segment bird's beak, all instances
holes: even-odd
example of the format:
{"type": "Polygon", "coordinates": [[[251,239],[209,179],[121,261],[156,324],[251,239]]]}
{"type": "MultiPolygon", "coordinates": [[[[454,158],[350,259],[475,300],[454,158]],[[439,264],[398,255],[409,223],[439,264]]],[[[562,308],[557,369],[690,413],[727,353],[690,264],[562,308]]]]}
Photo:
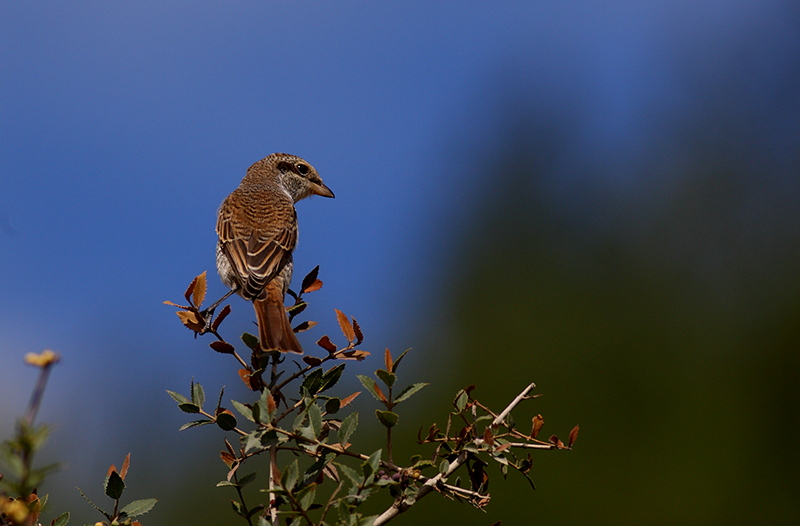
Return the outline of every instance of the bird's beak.
{"type": "Polygon", "coordinates": [[[312,183],[311,185],[312,193],[319,196],[331,198],[335,197],[334,193],[326,186],[320,183],[321,184],[312,183]]]}

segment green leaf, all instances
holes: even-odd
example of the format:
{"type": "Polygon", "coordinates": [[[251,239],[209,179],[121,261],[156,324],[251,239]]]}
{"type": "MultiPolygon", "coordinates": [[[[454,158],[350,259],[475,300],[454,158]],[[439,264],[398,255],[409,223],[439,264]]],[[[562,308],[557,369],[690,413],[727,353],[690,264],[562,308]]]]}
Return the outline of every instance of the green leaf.
{"type": "Polygon", "coordinates": [[[332,452],[327,452],[329,453],[320,454],[315,462],[305,471],[301,485],[305,487],[314,483],[319,477],[325,468],[337,455],[332,452]]]}
{"type": "Polygon", "coordinates": [[[106,479],[104,486],[105,494],[109,497],[116,500],[120,498],[124,490],[125,486],[124,482],[117,471],[112,471],[106,479]]]}
{"type": "Polygon", "coordinates": [[[238,485],[240,488],[245,486],[251,482],[256,478],[257,474],[257,472],[253,472],[238,479],[238,485]]]}
{"type": "Polygon", "coordinates": [[[309,509],[314,503],[316,492],[316,484],[310,486],[300,500],[300,505],[301,509],[305,511],[309,509]]]}
{"type": "Polygon", "coordinates": [[[502,455],[498,455],[492,454],[491,457],[499,463],[503,465],[508,465],[508,460],[502,455]]]}
{"type": "Polygon", "coordinates": [[[412,468],[417,469],[421,469],[434,466],[434,465],[433,461],[429,460],[416,460],[415,462],[412,458],[412,468]]]}
{"type": "Polygon", "coordinates": [[[414,394],[429,384],[430,383],[416,383],[408,386],[402,390],[394,401],[395,405],[410,398],[414,394]]]}
{"type": "Polygon", "coordinates": [[[235,417],[232,413],[225,411],[216,414],[216,424],[222,429],[226,431],[236,429],[237,421],[235,417]]]}
{"type": "Polygon", "coordinates": [[[341,399],[333,397],[327,400],[325,404],[325,412],[328,414],[333,414],[338,412],[341,406],[341,399]]]}
{"type": "Polygon", "coordinates": [[[463,411],[466,406],[468,400],[468,396],[465,390],[460,390],[454,402],[455,407],[459,413],[463,411]]]}
{"type": "Polygon", "coordinates": [[[34,452],[39,450],[46,440],[50,433],[50,429],[47,425],[43,424],[29,428],[26,437],[30,450],[34,452]]]}
{"type": "Polygon", "coordinates": [[[244,344],[249,348],[254,351],[259,349],[259,345],[258,338],[252,334],[246,332],[242,334],[241,338],[244,344]]]}
{"type": "Polygon", "coordinates": [[[264,505],[257,505],[252,508],[248,511],[247,515],[245,518],[249,519],[255,515],[259,513],[264,509],[264,505]]]}
{"type": "Polygon", "coordinates": [[[368,391],[371,393],[376,400],[383,402],[385,401],[378,393],[377,383],[371,378],[367,376],[363,375],[357,375],[357,377],[368,391]]]}
{"type": "Polygon", "coordinates": [[[219,411],[220,410],[225,387],[223,386],[221,389],[215,409],[215,413],[219,411]]]}
{"type": "Polygon", "coordinates": [[[29,488],[34,488],[38,487],[48,474],[58,471],[60,464],[58,463],[52,463],[29,471],[28,476],[27,484],[29,488]]]}
{"type": "Polygon", "coordinates": [[[339,471],[345,475],[353,484],[355,487],[359,487],[363,482],[363,477],[358,474],[355,470],[345,464],[341,464],[337,463],[336,465],[339,471]]]}
{"type": "Polygon", "coordinates": [[[281,486],[288,491],[293,490],[299,478],[299,466],[298,461],[299,460],[295,459],[284,472],[281,478],[281,486]]]}
{"type": "Polygon", "coordinates": [[[134,517],[142,515],[152,510],[158,500],[154,498],[147,499],[141,499],[133,501],[121,509],[121,513],[126,513],[130,517],[134,517]]]}
{"type": "Polygon", "coordinates": [[[386,411],[376,410],[376,415],[381,424],[387,428],[391,428],[398,424],[399,418],[398,414],[390,411],[386,411]]]}
{"type": "Polygon", "coordinates": [[[53,521],[52,526],[65,526],[69,523],[70,516],[69,512],[65,512],[60,515],[53,521]]]}
{"type": "Polygon", "coordinates": [[[304,424],[307,418],[307,411],[300,411],[295,418],[292,425],[292,429],[297,432],[304,427],[304,424]]]}
{"type": "Polygon", "coordinates": [[[338,439],[340,444],[344,446],[348,443],[351,436],[357,427],[358,423],[358,412],[353,412],[343,420],[338,431],[338,439]]]}
{"type": "Polygon", "coordinates": [[[410,347],[409,349],[407,349],[398,356],[394,361],[392,368],[392,373],[396,373],[397,371],[398,366],[401,361],[405,356],[411,349],[410,347]]]}
{"type": "Polygon", "coordinates": [[[183,403],[178,406],[180,410],[186,413],[190,413],[192,414],[199,413],[201,408],[198,406],[192,403],[183,403]]]}
{"type": "Polygon", "coordinates": [[[322,415],[320,407],[315,403],[314,403],[308,408],[309,422],[315,439],[318,439],[322,431],[322,415]]]}
{"type": "Polygon", "coordinates": [[[255,449],[266,449],[281,442],[281,438],[274,429],[270,430],[259,429],[241,438],[244,443],[245,451],[247,453],[255,449]]]}
{"type": "Polygon", "coordinates": [[[380,464],[382,452],[381,448],[372,454],[367,460],[362,463],[362,471],[365,477],[368,477],[372,475],[376,474],[380,467],[380,464]]]}
{"type": "Polygon", "coordinates": [[[244,507],[237,501],[235,500],[231,500],[231,504],[234,511],[240,516],[245,517],[246,515],[246,511],[244,507]]]}
{"type": "Polygon", "coordinates": [[[440,474],[445,474],[450,467],[450,463],[445,459],[444,458],[440,464],[439,469],[440,474]]]}
{"type": "Polygon", "coordinates": [[[198,420],[186,423],[179,428],[179,432],[190,428],[199,426],[213,423],[212,420],[206,419],[200,419],[202,420],[198,420]]]}
{"type": "MultiPolygon", "coordinates": [[[[260,395],[259,399],[253,407],[253,418],[258,423],[270,423],[274,415],[270,411],[270,406],[269,401],[270,393],[268,389],[265,389],[260,395]]],[[[276,408],[277,407],[273,407],[273,413],[276,408]]]]}
{"type": "Polygon", "coordinates": [[[201,384],[192,381],[191,387],[191,391],[192,403],[200,408],[204,405],[205,397],[204,390],[201,384]]]}
{"type": "Polygon", "coordinates": [[[95,509],[105,516],[107,519],[111,520],[111,515],[100,508],[92,502],[80,488],[77,488],[82,497],[95,509]]]}
{"type": "Polygon", "coordinates": [[[253,411],[250,407],[235,400],[231,400],[232,406],[244,417],[248,420],[252,422],[256,422],[256,421],[253,415],[253,411]]]}
{"type": "Polygon", "coordinates": [[[192,402],[188,399],[188,398],[183,395],[173,391],[167,390],[166,392],[179,404],[187,404],[192,402]]]}
{"type": "Polygon", "coordinates": [[[504,422],[504,424],[509,430],[513,430],[516,426],[516,423],[511,413],[508,413],[504,422]]]}
{"type": "Polygon", "coordinates": [[[318,392],[322,392],[336,385],[341,377],[346,364],[342,363],[333,367],[327,371],[322,375],[322,381],[318,392]]]}
{"type": "Polygon", "coordinates": [[[390,388],[393,386],[396,380],[396,375],[390,372],[388,372],[382,369],[376,370],[376,375],[390,388]]]}
{"type": "Polygon", "coordinates": [[[320,391],[323,381],[323,373],[321,369],[315,369],[305,377],[301,385],[301,394],[303,388],[307,389],[308,393],[311,395],[315,395],[320,391]]]}

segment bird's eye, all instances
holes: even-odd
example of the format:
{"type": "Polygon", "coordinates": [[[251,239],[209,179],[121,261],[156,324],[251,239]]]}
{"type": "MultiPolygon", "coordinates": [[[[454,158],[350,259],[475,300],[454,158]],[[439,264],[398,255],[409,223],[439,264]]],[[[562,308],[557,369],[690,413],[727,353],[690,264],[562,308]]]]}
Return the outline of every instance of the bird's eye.
{"type": "Polygon", "coordinates": [[[308,165],[302,163],[298,163],[296,166],[297,170],[298,171],[300,175],[306,175],[308,174],[310,170],[308,165]]]}

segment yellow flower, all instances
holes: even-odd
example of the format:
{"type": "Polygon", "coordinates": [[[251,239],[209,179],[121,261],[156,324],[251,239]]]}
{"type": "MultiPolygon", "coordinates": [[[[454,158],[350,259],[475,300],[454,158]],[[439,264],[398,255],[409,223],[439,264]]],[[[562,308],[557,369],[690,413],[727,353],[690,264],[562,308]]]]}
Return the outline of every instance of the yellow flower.
{"type": "Polygon", "coordinates": [[[25,363],[42,368],[44,368],[56,363],[60,360],[60,355],[51,350],[47,349],[39,353],[30,352],[26,354],[24,358],[25,363]]]}
{"type": "Polygon", "coordinates": [[[12,499],[8,499],[4,497],[0,497],[0,512],[1,512],[11,519],[13,524],[23,524],[28,517],[29,511],[26,505],[19,500],[12,499]]]}

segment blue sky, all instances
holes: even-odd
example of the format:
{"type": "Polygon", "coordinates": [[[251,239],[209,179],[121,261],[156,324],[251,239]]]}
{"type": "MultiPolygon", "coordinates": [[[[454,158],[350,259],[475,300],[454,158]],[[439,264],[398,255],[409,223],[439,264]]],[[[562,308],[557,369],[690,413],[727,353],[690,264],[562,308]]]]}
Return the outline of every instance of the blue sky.
{"type": "MultiPolygon", "coordinates": [[[[22,365],[23,353],[50,347],[64,355],[45,403],[44,418],[92,424],[93,415],[110,416],[105,397],[111,385],[134,386],[157,400],[175,378],[213,377],[218,363],[177,322],[162,300],[179,300],[191,277],[204,270],[213,273],[215,210],[253,162],[277,150],[300,155],[313,164],[336,195],[336,200],[312,199],[298,204],[301,235],[295,258],[298,275],[319,263],[326,286],[313,303],[311,316],[334,334],[333,306],[357,317],[377,348],[414,346],[401,322],[410,319],[425,292],[436,288],[453,234],[484,196],[516,190],[504,187],[502,173],[489,181],[475,176],[474,160],[489,157],[503,139],[511,100],[534,116],[569,122],[568,155],[551,186],[563,205],[580,213],[580,192],[590,191],[611,200],[646,198],[657,183],[630,175],[643,154],[695,110],[720,71],[740,54],[754,77],[742,84],[754,92],[753,105],[779,97],[785,56],[797,57],[796,8],[791,2],[765,1],[697,2],[402,2],[271,2],[1,3],[0,10],[0,300],[2,432],[25,402],[33,373],[22,365]],[[580,168],[593,164],[618,166],[610,178],[580,168]]],[[[778,149],[786,128],[796,130],[796,105],[772,133],[778,149]]],[[[234,310],[246,319],[250,308],[239,300],[234,310]]],[[[223,287],[212,273],[212,294],[222,294],[223,287]]]]}

